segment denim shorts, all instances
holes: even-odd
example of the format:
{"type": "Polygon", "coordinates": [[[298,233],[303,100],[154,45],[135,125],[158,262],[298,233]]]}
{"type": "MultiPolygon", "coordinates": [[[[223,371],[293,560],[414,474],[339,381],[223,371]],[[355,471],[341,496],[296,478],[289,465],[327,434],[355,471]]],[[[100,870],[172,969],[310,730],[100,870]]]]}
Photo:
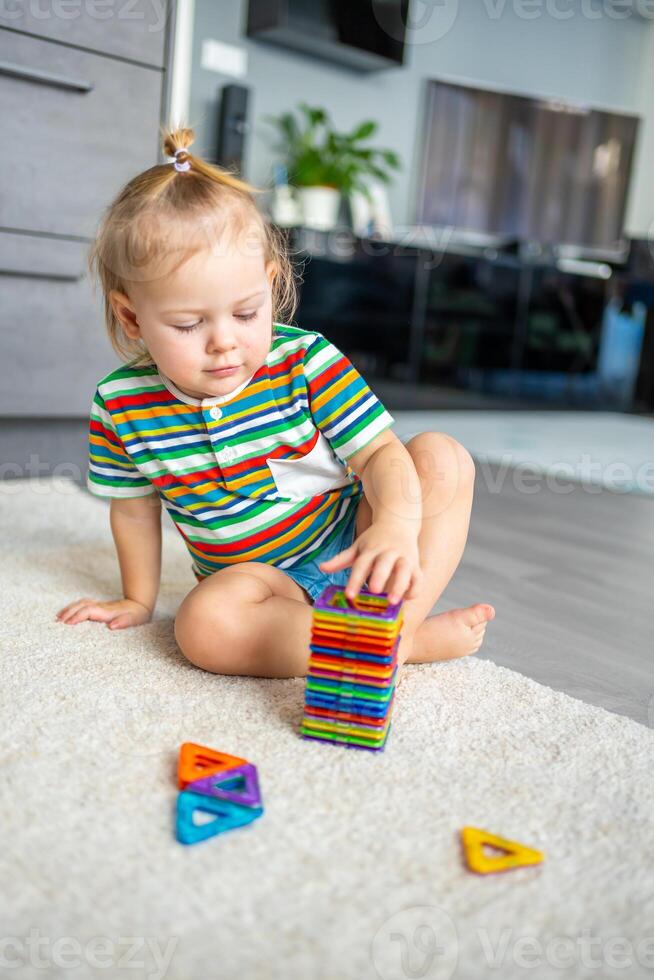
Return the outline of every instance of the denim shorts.
{"type": "Polygon", "coordinates": [[[331,585],[346,586],[352,569],[351,565],[343,569],[332,572],[324,572],[319,567],[319,563],[325,561],[350,547],[355,538],[357,507],[354,507],[349,522],[341,532],[328,544],[323,548],[317,556],[299,567],[293,567],[282,569],[285,573],[308,592],[313,603],[327,586],[331,585]]]}

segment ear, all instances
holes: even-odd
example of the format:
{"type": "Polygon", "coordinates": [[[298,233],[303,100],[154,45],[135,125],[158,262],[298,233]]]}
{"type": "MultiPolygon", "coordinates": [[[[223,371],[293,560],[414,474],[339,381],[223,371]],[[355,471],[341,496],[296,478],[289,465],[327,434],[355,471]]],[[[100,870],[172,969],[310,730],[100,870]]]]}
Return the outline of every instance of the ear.
{"type": "Polygon", "coordinates": [[[116,317],[120,322],[124,331],[128,338],[133,339],[139,339],[141,334],[134,307],[128,296],[125,294],[116,290],[111,290],[109,294],[109,300],[116,317]]]}
{"type": "Polygon", "coordinates": [[[278,268],[276,263],[274,260],[270,260],[266,265],[266,273],[270,287],[272,287],[273,282],[278,272],[278,268]]]}

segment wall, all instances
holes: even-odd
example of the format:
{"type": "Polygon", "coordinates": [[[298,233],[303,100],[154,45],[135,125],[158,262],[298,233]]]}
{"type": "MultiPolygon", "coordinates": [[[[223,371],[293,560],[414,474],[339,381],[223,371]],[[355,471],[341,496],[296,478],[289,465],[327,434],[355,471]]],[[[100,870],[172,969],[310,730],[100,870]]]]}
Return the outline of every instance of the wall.
{"type": "Polygon", "coordinates": [[[636,237],[649,237],[654,241],[654,47],[654,23],[644,24],[642,44],[643,52],[641,56],[637,111],[641,118],[639,137],[634,165],[634,178],[627,206],[626,226],[628,231],[636,237]]]}
{"type": "MultiPolygon", "coordinates": [[[[611,7],[609,0],[443,0],[437,4],[413,0],[411,23],[425,22],[413,30],[405,67],[362,74],[244,37],[247,0],[196,0],[189,118],[199,134],[198,148],[208,153],[215,144],[218,91],[222,85],[239,80],[201,68],[201,43],[207,37],[242,46],[249,58],[248,75],[241,81],[251,88],[254,130],[247,145],[245,175],[261,185],[270,182],[272,155],[261,116],[293,108],[301,100],[328,108],[337,127],[348,129],[366,117],[380,121],[376,144],[397,150],[405,166],[388,193],[395,225],[412,224],[421,146],[421,123],[426,79],[439,77],[529,94],[566,99],[629,112],[647,111],[645,95],[646,73],[646,57],[654,63],[654,25],[611,7]]],[[[654,136],[649,133],[646,153],[639,153],[639,170],[630,203],[630,228],[647,228],[654,214],[647,178],[647,158],[654,159],[654,136]]]]}

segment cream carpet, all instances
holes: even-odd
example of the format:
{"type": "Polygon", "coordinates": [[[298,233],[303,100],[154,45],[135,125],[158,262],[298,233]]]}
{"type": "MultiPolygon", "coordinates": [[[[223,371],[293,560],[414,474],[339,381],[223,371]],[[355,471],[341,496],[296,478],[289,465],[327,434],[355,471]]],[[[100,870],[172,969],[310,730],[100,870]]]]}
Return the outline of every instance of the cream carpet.
{"type": "Polygon", "coordinates": [[[301,740],[297,734],[305,682],[212,676],[185,663],[176,649],[171,622],[178,603],[194,583],[183,543],[166,527],[162,594],[155,621],[138,629],[111,633],[100,623],[67,627],[54,620],[57,609],[78,596],[115,597],[119,582],[105,504],[65,481],[8,482],[1,488],[2,744],[0,971],[22,977],[108,978],[361,980],[367,978],[565,978],[650,977],[654,968],[654,732],[631,720],[585,704],[478,657],[408,669],[399,691],[387,751],[378,755],[301,740]],[[266,810],[255,823],[188,848],[175,842],[173,824],[176,748],[186,739],[244,756],[257,765],[266,810]],[[462,867],[456,831],[466,823],[546,851],[544,865],[483,878],[462,867]]]}

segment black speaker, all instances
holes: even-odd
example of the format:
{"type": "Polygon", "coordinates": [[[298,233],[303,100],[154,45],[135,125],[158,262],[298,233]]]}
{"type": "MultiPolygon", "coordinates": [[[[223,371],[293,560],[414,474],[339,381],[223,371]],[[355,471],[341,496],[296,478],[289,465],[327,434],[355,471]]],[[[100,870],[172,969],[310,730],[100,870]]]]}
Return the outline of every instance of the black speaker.
{"type": "Polygon", "coordinates": [[[247,119],[250,90],[246,87],[234,84],[223,86],[220,110],[218,132],[216,161],[218,165],[231,169],[235,168],[242,177],[242,167],[246,136],[250,129],[250,125],[247,119]]]}

